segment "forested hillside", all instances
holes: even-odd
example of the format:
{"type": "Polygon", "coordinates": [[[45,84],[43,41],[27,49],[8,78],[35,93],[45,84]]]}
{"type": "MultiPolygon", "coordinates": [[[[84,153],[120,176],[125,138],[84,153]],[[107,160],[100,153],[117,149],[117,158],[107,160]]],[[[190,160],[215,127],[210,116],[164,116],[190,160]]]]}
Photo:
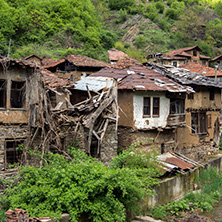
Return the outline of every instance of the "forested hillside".
{"type": "Polygon", "coordinates": [[[108,60],[107,50],[113,47],[126,52],[132,57],[142,61],[144,56],[156,51],[165,52],[177,48],[193,45],[197,45],[204,51],[201,53],[212,57],[222,53],[222,1],[216,0],[154,0],[150,1],[146,0],[0,0],[0,55],[7,56],[9,44],[10,46],[10,57],[21,58],[33,53],[43,57],[52,58],[60,58],[68,54],[80,54],[87,55],[91,57],[104,60],[108,60]]]}

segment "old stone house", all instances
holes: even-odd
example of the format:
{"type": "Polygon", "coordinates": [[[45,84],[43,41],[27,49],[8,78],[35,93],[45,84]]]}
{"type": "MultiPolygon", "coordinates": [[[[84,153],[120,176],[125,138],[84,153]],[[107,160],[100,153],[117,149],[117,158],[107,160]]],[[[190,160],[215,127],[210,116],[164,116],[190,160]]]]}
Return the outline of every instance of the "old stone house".
{"type": "Polygon", "coordinates": [[[168,150],[172,151],[176,143],[175,133],[177,128],[185,126],[185,100],[187,92],[192,92],[192,88],[190,87],[183,86],[173,81],[161,74],[153,70],[150,70],[143,66],[139,63],[129,59],[130,60],[124,62],[124,64],[117,63],[115,67],[124,67],[123,69],[109,68],[105,68],[96,73],[92,74],[91,78],[95,77],[114,78],[118,81],[118,101],[119,111],[118,134],[118,146],[122,148],[128,148],[132,143],[145,141],[146,144],[155,142],[159,148],[159,151],[164,152],[168,150]]]}
{"type": "Polygon", "coordinates": [[[177,147],[178,151],[186,155],[196,159],[200,159],[207,155],[218,153],[220,132],[219,129],[219,123],[221,108],[221,84],[212,79],[185,69],[180,68],[176,68],[173,66],[167,66],[156,64],[149,64],[149,67],[158,71],[163,74],[167,77],[185,86],[189,86],[194,89],[195,93],[191,93],[186,96],[185,106],[186,114],[186,128],[177,128],[176,133],[177,147]]]}
{"type": "Polygon", "coordinates": [[[22,59],[24,60],[35,63],[39,66],[43,65],[42,64],[42,58],[35,54],[32,54],[22,59]]]}
{"type": "MultiPolygon", "coordinates": [[[[54,103],[60,103],[60,107],[66,108],[71,104],[61,104],[60,101],[66,101],[65,98],[68,98],[68,93],[66,87],[71,86],[68,80],[59,79],[56,75],[40,69],[35,62],[30,62],[23,60],[19,60],[4,58],[0,60],[0,138],[0,170],[6,170],[9,164],[21,163],[23,153],[23,149],[18,149],[19,145],[23,143],[23,148],[28,144],[30,148],[36,141],[34,140],[38,138],[37,132],[42,131],[43,126],[43,122],[47,122],[45,115],[45,111],[49,109],[47,104],[54,103]],[[51,101],[52,93],[56,94],[51,101]]],[[[37,143],[37,144],[41,144],[41,138],[37,143]]]]}
{"type": "Polygon", "coordinates": [[[174,50],[169,52],[165,54],[159,53],[155,53],[148,56],[147,57],[147,61],[150,62],[155,62],[168,65],[172,65],[176,67],[180,67],[182,65],[187,63],[188,62],[193,62],[204,65],[209,66],[210,57],[206,56],[200,54],[202,50],[197,46],[191,46],[193,47],[188,47],[174,50]]]}
{"type": "Polygon", "coordinates": [[[68,55],[68,56],[56,62],[49,65],[42,67],[54,73],[56,72],[59,77],[67,78],[68,79],[72,81],[76,81],[93,73],[98,71],[103,68],[109,66],[109,64],[102,61],[97,60],[90,58],[86,56],[78,55],[68,55]]]}

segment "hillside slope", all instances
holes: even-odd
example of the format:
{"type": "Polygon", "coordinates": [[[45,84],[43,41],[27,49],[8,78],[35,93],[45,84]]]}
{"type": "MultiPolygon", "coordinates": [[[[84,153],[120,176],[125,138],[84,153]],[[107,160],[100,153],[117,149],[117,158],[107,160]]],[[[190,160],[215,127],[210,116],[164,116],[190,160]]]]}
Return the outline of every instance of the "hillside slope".
{"type": "Polygon", "coordinates": [[[10,44],[10,57],[21,58],[33,53],[43,57],[60,58],[69,54],[80,54],[87,55],[91,57],[104,60],[108,60],[107,50],[114,47],[127,53],[142,62],[145,56],[156,51],[165,52],[177,48],[193,45],[197,45],[203,50],[202,54],[213,57],[222,53],[222,2],[215,0],[158,0],[149,1],[145,0],[0,0],[0,54],[4,56],[8,54],[8,47],[10,44]]]}

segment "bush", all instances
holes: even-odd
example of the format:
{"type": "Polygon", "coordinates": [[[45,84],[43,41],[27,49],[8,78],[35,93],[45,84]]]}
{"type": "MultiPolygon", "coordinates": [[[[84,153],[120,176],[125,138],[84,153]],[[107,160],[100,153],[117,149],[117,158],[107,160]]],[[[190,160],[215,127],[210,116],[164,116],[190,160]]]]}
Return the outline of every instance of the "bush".
{"type": "Polygon", "coordinates": [[[150,155],[147,158],[140,153],[135,152],[132,156],[128,150],[117,157],[111,164],[112,166],[109,168],[102,163],[88,156],[81,151],[70,147],[69,152],[73,158],[73,162],[58,154],[49,153],[44,166],[42,168],[30,167],[23,167],[20,171],[19,182],[14,182],[11,188],[5,190],[7,203],[12,208],[23,208],[32,216],[40,217],[47,216],[60,218],[61,213],[66,212],[70,214],[72,221],[77,221],[82,215],[86,215],[95,222],[106,221],[114,221],[121,222],[126,221],[127,210],[131,213],[139,214],[138,201],[143,200],[145,195],[153,193],[150,185],[158,183],[153,179],[148,179],[150,175],[155,175],[155,167],[151,164],[154,160],[154,155],[150,155]],[[142,188],[147,186],[147,190],[142,188]]]}
{"type": "Polygon", "coordinates": [[[110,9],[114,10],[127,9],[130,7],[135,6],[135,0],[109,0],[109,1],[108,5],[110,9]]]}

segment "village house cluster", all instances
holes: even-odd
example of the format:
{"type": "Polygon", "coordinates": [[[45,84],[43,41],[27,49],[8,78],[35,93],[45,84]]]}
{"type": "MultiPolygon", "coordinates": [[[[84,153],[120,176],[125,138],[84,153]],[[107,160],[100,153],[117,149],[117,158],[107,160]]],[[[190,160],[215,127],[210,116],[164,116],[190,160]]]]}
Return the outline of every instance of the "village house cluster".
{"type": "Polygon", "coordinates": [[[10,164],[35,164],[35,160],[29,160],[28,149],[40,150],[42,156],[39,164],[42,164],[44,153],[49,150],[67,155],[67,146],[74,145],[78,140],[78,146],[88,154],[99,159],[104,162],[108,162],[117,154],[118,148],[125,149],[133,143],[138,142],[146,149],[157,148],[159,153],[174,152],[182,154],[197,161],[205,159],[207,155],[217,154],[219,149],[220,134],[221,96],[221,90],[222,86],[219,81],[222,74],[219,69],[208,68],[210,62],[220,64],[222,56],[212,59],[200,54],[201,50],[198,46],[175,50],[166,54],[156,53],[148,56],[148,61],[142,64],[116,49],[109,50],[109,57],[110,63],[99,61],[82,55],[70,55],[60,60],[43,59],[33,54],[21,60],[1,58],[0,69],[0,171],[6,171],[10,164]]]}

